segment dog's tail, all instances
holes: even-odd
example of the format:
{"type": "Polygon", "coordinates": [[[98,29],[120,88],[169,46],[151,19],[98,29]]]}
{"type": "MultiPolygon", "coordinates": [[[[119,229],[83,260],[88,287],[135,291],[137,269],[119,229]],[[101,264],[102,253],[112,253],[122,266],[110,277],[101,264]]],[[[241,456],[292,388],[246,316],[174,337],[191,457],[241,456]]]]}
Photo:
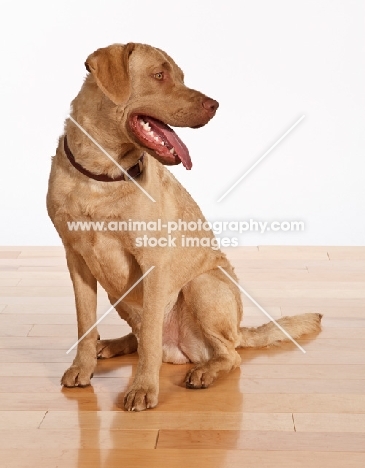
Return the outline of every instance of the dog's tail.
{"type": "MultiPolygon", "coordinates": [[[[281,342],[290,341],[288,337],[277,327],[275,323],[270,322],[261,326],[252,328],[244,327],[240,328],[241,336],[239,347],[244,348],[258,348],[272,345],[276,345],[281,342]]],[[[275,321],[294,339],[300,338],[302,335],[319,332],[321,329],[321,323],[322,315],[318,313],[307,313],[294,316],[285,316],[275,321]]]]}

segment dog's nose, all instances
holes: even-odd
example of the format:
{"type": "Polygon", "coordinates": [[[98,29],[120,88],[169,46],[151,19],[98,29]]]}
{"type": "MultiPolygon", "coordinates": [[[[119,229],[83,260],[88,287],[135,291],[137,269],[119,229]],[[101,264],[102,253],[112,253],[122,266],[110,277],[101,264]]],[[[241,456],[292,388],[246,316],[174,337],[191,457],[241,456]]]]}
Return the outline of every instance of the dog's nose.
{"type": "Polygon", "coordinates": [[[203,100],[202,104],[205,110],[206,109],[210,114],[214,115],[219,106],[219,103],[216,101],[210,98],[207,98],[203,100]]]}

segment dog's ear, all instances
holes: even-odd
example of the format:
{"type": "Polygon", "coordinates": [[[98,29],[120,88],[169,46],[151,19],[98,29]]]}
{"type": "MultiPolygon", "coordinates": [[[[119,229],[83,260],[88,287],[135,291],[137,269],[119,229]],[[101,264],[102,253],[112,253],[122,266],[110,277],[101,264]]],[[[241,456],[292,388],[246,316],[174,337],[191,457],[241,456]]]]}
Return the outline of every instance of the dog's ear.
{"type": "Polygon", "coordinates": [[[122,104],[126,102],[130,94],[129,63],[129,57],[135,47],[135,43],[129,43],[125,45],[116,44],[105,48],[101,48],[97,50],[88,57],[85,63],[86,68],[94,77],[99,87],[108,98],[113,102],[118,105],[122,104]]]}

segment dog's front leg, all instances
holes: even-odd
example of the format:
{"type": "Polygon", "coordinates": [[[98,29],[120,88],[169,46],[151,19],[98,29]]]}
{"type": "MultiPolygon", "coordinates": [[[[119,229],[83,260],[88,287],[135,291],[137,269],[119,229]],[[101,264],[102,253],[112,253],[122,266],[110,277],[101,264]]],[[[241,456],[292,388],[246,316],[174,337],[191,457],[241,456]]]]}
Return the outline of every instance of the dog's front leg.
{"type": "MultiPolygon", "coordinates": [[[[96,323],[97,289],[97,282],[82,257],[71,248],[66,247],[66,254],[67,262],[73,284],[76,304],[78,329],[78,337],[79,339],[96,323]]],[[[95,326],[78,344],[76,356],[70,368],[66,370],[61,380],[61,384],[67,387],[84,386],[90,385],[90,380],[94,371],[97,362],[96,353],[96,345],[98,332],[95,326]]]]}
{"type": "Polygon", "coordinates": [[[159,381],[159,372],[162,361],[162,334],[164,313],[167,302],[167,295],[166,274],[162,276],[160,267],[156,267],[144,278],[143,285],[143,313],[139,337],[138,349],[139,359],[135,379],[125,395],[124,402],[125,409],[129,411],[140,411],[154,407],[158,404],[159,381]]]}

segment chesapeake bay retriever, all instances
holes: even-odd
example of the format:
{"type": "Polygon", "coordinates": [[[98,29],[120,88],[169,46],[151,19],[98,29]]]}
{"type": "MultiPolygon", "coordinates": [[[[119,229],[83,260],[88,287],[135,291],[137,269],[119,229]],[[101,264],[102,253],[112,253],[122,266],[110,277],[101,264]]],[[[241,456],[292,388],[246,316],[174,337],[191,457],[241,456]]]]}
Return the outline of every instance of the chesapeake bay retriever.
{"type": "MultiPolygon", "coordinates": [[[[135,379],[126,393],[124,403],[125,409],[137,411],[155,407],[158,401],[160,367],[162,362],[181,363],[194,363],[185,380],[186,388],[196,389],[208,387],[220,373],[229,371],[240,365],[241,360],[236,347],[264,347],[287,339],[272,322],[257,328],[240,328],[242,304],[239,290],[219,267],[237,282],[233,268],[221,250],[212,247],[215,238],[210,230],[194,231],[194,238],[203,241],[192,247],[183,246],[183,238],[187,233],[181,229],[174,232],[175,244],[151,246],[141,244],[141,238],[151,231],[118,230],[110,229],[82,231],[71,230],[68,223],[82,221],[141,221],[153,223],[162,219],[162,229],[152,233],[157,240],[167,238],[166,222],[206,222],[197,204],[165,166],[182,163],[187,170],[192,164],[187,147],[169,126],[198,128],[208,123],[215,114],[219,103],[199,92],[185,86],[183,72],[165,52],[145,44],[129,43],[125,45],[116,44],[97,50],[88,57],[85,63],[88,73],[79,93],[72,103],[71,116],[65,123],[65,129],[52,162],[47,199],[48,212],[63,242],[75,295],[79,339],[96,323],[97,282],[105,288],[112,305],[147,272],[147,276],[116,305],[117,312],[132,327],[132,333],[119,339],[100,341],[96,326],[79,342],[75,359],[63,375],[61,383],[68,387],[89,385],[98,359],[139,351],[139,359],[135,379]]],[[[321,316],[317,314],[304,314],[299,316],[283,318],[278,321],[293,338],[319,330],[321,316]]]]}

